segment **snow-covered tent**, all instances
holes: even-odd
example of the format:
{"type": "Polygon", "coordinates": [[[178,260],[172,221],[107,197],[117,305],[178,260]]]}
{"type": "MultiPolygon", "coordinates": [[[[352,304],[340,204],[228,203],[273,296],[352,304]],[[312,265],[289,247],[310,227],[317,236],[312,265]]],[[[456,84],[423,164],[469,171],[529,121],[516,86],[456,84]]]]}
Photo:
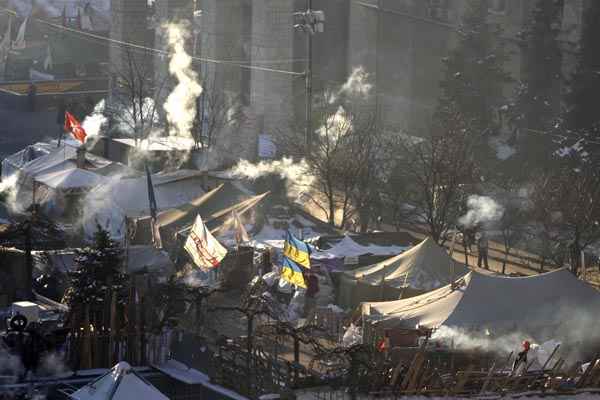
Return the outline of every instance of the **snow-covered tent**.
{"type": "Polygon", "coordinates": [[[85,192],[99,185],[106,183],[107,178],[90,171],[78,168],[73,168],[55,172],[43,174],[36,177],[35,181],[44,185],[53,190],[68,193],[78,193],[85,192]]]}
{"type": "MultiPolygon", "coordinates": [[[[110,179],[107,183],[92,190],[86,198],[87,207],[84,216],[84,226],[87,235],[91,235],[96,229],[97,223],[109,230],[114,238],[121,238],[124,233],[124,218],[137,218],[150,215],[148,195],[147,178],[143,176],[138,178],[123,178],[117,177],[110,179]]],[[[190,170],[180,170],[169,173],[160,173],[152,175],[152,180],[157,206],[159,211],[169,210],[184,205],[205,194],[202,185],[202,177],[199,172],[190,170]]]]}
{"type": "Polygon", "coordinates": [[[379,301],[410,297],[438,288],[451,282],[453,278],[458,278],[466,274],[468,270],[465,266],[453,260],[443,248],[436,244],[434,240],[430,238],[426,239],[406,252],[376,264],[351,271],[344,272],[341,277],[337,302],[346,307],[353,307],[365,301],[379,301]]]}
{"type": "Polygon", "coordinates": [[[92,382],[84,386],[70,395],[73,400],[129,400],[133,399],[156,400],[170,400],[141,376],[135,372],[129,364],[125,362],[120,362],[104,375],[92,382]]]}
{"type": "Polygon", "coordinates": [[[394,256],[400,254],[411,247],[393,245],[387,246],[371,245],[373,244],[365,245],[357,243],[350,235],[345,235],[342,239],[330,248],[311,255],[311,258],[318,260],[326,259],[352,257],[356,257],[367,254],[394,256]]]}
{"type": "Polygon", "coordinates": [[[454,289],[449,285],[419,296],[395,301],[365,303],[361,304],[363,316],[378,326],[385,328],[414,328],[418,326],[426,328],[438,328],[442,326],[470,330],[487,330],[492,333],[515,332],[543,335],[544,331],[549,335],[556,334],[561,328],[565,331],[576,331],[589,334],[598,330],[588,327],[590,323],[597,324],[597,317],[600,313],[600,293],[565,269],[561,269],[539,275],[527,277],[509,277],[470,272],[457,282],[454,289]]]}

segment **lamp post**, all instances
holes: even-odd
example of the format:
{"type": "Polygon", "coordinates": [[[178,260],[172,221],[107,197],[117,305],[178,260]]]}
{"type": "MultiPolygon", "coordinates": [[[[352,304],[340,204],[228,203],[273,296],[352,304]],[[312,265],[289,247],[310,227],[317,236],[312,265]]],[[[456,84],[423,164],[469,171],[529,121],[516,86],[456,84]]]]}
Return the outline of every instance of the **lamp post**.
{"type": "Polygon", "coordinates": [[[324,32],[325,15],[323,11],[312,9],[312,0],[307,0],[307,11],[294,13],[297,22],[293,27],[307,34],[307,61],[305,73],[305,88],[306,92],[305,113],[305,139],[308,152],[310,151],[312,142],[312,67],[313,47],[312,38],[314,34],[324,32]]]}

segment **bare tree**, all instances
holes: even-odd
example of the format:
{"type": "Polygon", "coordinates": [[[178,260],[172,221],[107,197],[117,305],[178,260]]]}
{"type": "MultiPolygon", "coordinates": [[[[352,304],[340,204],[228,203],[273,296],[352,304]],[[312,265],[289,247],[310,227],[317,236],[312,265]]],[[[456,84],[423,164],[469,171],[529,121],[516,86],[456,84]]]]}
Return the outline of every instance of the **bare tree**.
{"type": "Polygon", "coordinates": [[[534,183],[534,189],[532,199],[536,219],[555,249],[561,249],[553,256],[560,266],[569,257],[572,271],[577,274],[581,265],[580,253],[593,243],[600,239],[600,172],[593,168],[583,167],[575,168],[569,163],[565,163],[560,169],[542,176],[534,183]]]}
{"type": "Polygon", "coordinates": [[[286,154],[305,160],[308,174],[314,177],[312,185],[308,190],[311,203],[322,211],[331,225],[336,225],[336,214],[339,210],[341,216],[339,225],[343,227],[353,215],[357,206],[356,201],[367,201],[359,191],[360,185],[374,175],[373,162],[378,151],[377,146],[379,142],[368,136],[374,135],[374,114],[352,104],[333,101],[329,94],[323,94],[315,108],[317,116],[315,126],[319,126],[312,138],[310,144],[305,143],[303,129],[291,129],[288,133],[281,132],[278,144],[286,154]]]}
{"type": "Polygon", "coordinates": [[[238,93],[234,93],[224,90],[217,86],[214,71],[212,75],[204,78],[202,83],[203,87],[202,95],[198,97],[196,105],[196,117],[194,123],[193,135],[197,146],[199,145],[205,148],[210,148],[223,143],[223,136],[238,131],[246,119],[241,97],[238,93]]]}
{"type": "Polygon", "coordinates": [[[111,129],[132,135],[136,140],[140,140],[148,136],[159,121],[159,110],[160,102],[167,78],[166,76],[157,77],[155,73],[154,64],[147,58],[151,57],[132,53],[131,49],[124,49],[122,63],[112,66],[110,71],[113,84],[112,92],[106,104],[104,112],[111,125],[111,129]]]}
{"type": "Polygon", "coordinates": [[[473,159],[472,143],[469,139],[470,130],[459,112],[447,112],[443,121],[434,126],[432,137],[422,141],[404,140],[400,142],[403,155],[398,159],[392,178],[407,183],[405,188],[392,193],[390,197],[402,204],[402,211],[397,214],[416,230],[423,230],[439,243],[445,243],[448,230],[454,227],[461,213],[465,198],[465,185],[473,182],[476,164],[473,159]]]}

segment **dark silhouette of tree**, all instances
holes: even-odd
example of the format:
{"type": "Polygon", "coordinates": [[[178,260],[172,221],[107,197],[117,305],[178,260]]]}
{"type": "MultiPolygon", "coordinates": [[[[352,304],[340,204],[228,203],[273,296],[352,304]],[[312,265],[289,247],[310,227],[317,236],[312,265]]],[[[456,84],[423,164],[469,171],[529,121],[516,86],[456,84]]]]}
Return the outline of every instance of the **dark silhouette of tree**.
{"type": "Polygon", "coordinates": [[[83,305],[91,312],[90,318],[95,313],[101,313],[106,306],[106,302],[111,296],[112,291],[117,294],[117,304],[122,306],[126,304],[128,295],[127,289],[128,283],[128,275],[124,272],[123,257],[123,250],[120,245],[111,239],[109,232],[99,226],[93,237],[93,242],[91,246],[77,251],[74,261],[75,267],[73,271],[69,273],[70,286],[65,293],[65,301],[73,310],[80,310],[83,305]]]}
{"type": "Polygon", "coordinates": [[[488,5],[486,1],[470,0],[462,19],[462,23],[458,30],[458,43],[456,47],[444,61],[445,67],[445,76],[441,83],[442,93],[437,113],[443,115],[447,110],[456,109],[470,125],[474,135],[482,135],[494,132],[497,128],[498,120],[497,115],[499,107],[504,106],[504,99],[502,94],[503,86],[510,81],[510,76],[504,69],[504,65],[508,58],[502,37],[502,31],[499,25],[488,22],[488,5]]]}

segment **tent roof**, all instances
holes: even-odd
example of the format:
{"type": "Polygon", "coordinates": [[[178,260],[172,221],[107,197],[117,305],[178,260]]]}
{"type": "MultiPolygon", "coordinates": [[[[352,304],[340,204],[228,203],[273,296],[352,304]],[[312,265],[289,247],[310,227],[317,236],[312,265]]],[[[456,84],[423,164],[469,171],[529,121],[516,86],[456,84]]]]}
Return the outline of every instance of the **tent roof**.
{"type": "Polygon", "coordinates": [[[346,272],[346,275],[365,283],[373,285],[380,285],[383,278],[387,286],[398,288],[408,286],[418,289],[431,290],[450,283],[453,277],[452,269],[454,268],[454,277],[464,276],[469,271],[466,267],[452,259],[443,248],[430,238],[426,239],[406,252],[373,265],[346,272]]]}
{"type": "Polygon", "coordinates": [[[70,397],[75,400],[128,400],[133,399],[156,400],[170,400],[143,378],[135,373],[129,364],[125,362],[121,362],[116,365],[107,373],[91,383],[74,392],[70,397]]]}
{"type": "MultiPolygon", "coordinates": [[[[90,199],[97,205],[99,209],[108,207],[110,209],[115,207],[131,218],[149,215],[148,189],[146,175],[135,178],[125,178],[114,180],[109,185],[101,186],[92,191],[90,199]]],[[[200,175],[184,171],[179,171],[171,173],[163,173],[151,175],[157,205],[159,210],[165,210],[183,205],[204,194],[200,180],[200,175]]]]}
{"type": "Polygon", "coordinates": [[[460,287],[454,290],[449,285],[428,293],[408,299],[386,302],[363,303],[362,307],[363,313],[387,327],[399,326],[410,328],[418,325],[430,328],[436,328],[442,325],[467,329],[480,328],[507,330],[516,329],[523,330],[529,327],[547,327],[560,324],[568,325],[568,317],[578,317],[583,320],[586,315],[598,315],[600,311],[600,293],[587,284],[578,279],[565,268],[551,272],[534,276],[516,278],[483,274],[472,271],[459,281],[460,287]]]}
{"type": "Polygon", "coordinates": [[[76,168],[39,175],[35,180],[51,188],[56,189],[67,190],[85,188],[91,188],[99,185],[105,183],[106,178],[93,172],[77,168],[76,168]]]}
{"type": "Polygon", "coordinates": [[[310,258],[317,259],[321,259],[340,258],[358,256],[369,254],[378,255],[387,255],[391,256],[400,254],[409,249],[411,246],[385,245],[383,246],[370,244],[366,245],[360,244],[355,241],[353,236],[345,235],[340,241],[334,244],[328,249],[312,254],[310,258]]]}
{"type": "Polygon", "coordinates": [[[178,207],[167,210],[159,214],[157,224],[162,228],[175,227],[177,231],[192,224],[199,213],[206,222],[218,216],[222,212],[234,206],[239,203],[249,199],[251,196],[240,190],[230,183],[225,183],[218,186],[214,189],[178,207]]]}

